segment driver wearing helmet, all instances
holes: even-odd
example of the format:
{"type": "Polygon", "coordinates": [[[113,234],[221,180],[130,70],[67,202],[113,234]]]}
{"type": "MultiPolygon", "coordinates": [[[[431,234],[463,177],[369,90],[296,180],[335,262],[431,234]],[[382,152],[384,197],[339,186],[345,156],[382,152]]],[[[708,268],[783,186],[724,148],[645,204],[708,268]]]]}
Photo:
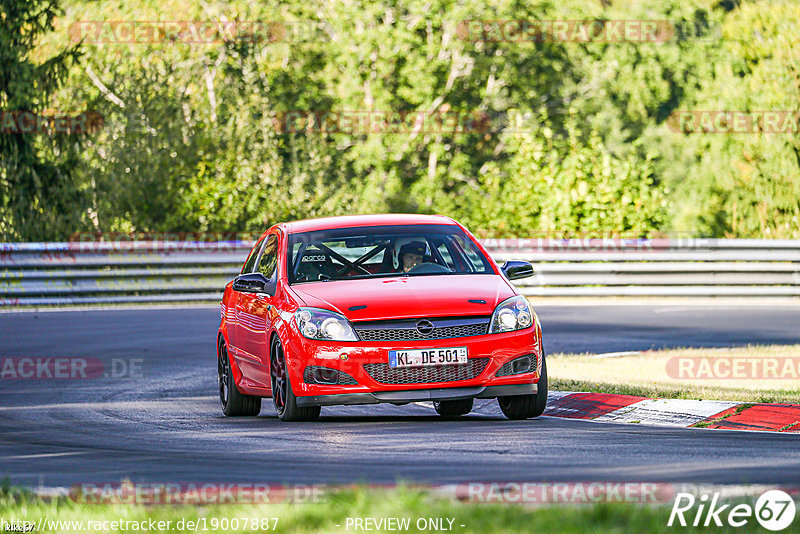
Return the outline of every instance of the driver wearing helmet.
{"type": "Polygon", "coordinates": [[[422,263],[424,258],[425,252],[427,247],[425,243],[421,241],[412,241],[401,245],[398,255],[400,267],[403,272],[407,272],[417,265],[422,263]]]}

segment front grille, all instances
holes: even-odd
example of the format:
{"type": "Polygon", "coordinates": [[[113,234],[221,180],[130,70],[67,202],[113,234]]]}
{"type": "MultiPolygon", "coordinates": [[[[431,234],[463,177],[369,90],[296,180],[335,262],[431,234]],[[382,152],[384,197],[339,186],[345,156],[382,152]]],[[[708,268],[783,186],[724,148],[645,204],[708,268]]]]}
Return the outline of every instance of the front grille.
{"type": "Polygon", "coordinates": [[[531,353],[514,359],[506,363],[496,372],[495,376],[499,377],[533,372],[536,368],[537,363],[536,354],[531,353]]]}
{"type": "Polygon", "coordinates": [[[303,376],[303,381],[308,384],[316,384],[331,385],[335,384],[342,385],[357,385],[357,381],[350,375],[342,371],[319,366],[308,366],[304,369],[303,376]],[[335,381],[321,381],[316,378],[320,372],[329,373],[327,374],[334,373],[335,381]]]}
{"type": "Polygon", "coordinates": [[[484,335],[488,332],[489,317],[469,317],[467,318],[433,318],[428,320],[433,324],[433,330],[425,335],[417,329],[417,324],[421,319],[385,321],[361,322],[354,325],[357,334],[362,341],[395,341],[437,339],[443,339],[484,335]]]}
{"type": "Polygon", "coordinates": [[[479,376],[489,363],[489,358],[473,358],[468,360],[467,364],[401,368],[392,368],[386,363],[363,364],[363,368],[372,379],[381,384],[411,384],[437,382],[444,382],[470,380],[479,376]]]}

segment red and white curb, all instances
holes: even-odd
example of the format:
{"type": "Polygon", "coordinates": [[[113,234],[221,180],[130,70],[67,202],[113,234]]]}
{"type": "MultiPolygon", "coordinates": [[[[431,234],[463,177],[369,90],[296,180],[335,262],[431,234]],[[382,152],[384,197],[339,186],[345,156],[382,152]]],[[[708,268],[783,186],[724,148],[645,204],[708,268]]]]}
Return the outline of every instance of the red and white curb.
{"type": "Polygon", "coordinates": [[[770,431],[800,433],[800,404],[747,404],[739,402],[726,401],[673,399],[653,399],[637,396],[600,393],[550,392],[545,415],[549,416],[617,423],[636,423],[649,425],[682,427],[701,426],[705,428],[737,430],[770,431]]]}

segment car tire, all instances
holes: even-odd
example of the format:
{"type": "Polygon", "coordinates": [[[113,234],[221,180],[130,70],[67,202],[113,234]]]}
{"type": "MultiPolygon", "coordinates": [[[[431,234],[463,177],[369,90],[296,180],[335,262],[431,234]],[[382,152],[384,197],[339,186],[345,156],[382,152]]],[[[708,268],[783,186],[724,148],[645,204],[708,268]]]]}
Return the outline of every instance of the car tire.
{"type": "Polygon", "coordinates": [[[542,415],[547,405],[548,389],[546,365],[545,355],[542,352],[542,373],[538,383],[538,389],[537,394],[501,397],[498,397],[498,403],[502,412],[508,419],[517,420],[532,418],[542,415]]]}
{"type": "Polygon", "coordinates": [[[298,407],[291,385],[284,351],[280,340],[276,337],[272,342],[270,354],[270,372],[273,403],[279,419],[283,421],[312,421],[318,419],[321,410],[320,406],[308,407],[298,407]]]}
{"type": "Polygon", "coordinates": [[[473,409],[474,399],[460,399],[458,400],[453,400],[433,401],[434,408],[439,415],[443,417],[455,417],[465,415],[469,413],[473,409]]]}
{"type": "Polygon", "coordinates": [[[261,409],[261,397],[242,394],[238,390],[234,382],[231,370],[230,361],[226,345],[223,339],[220,337],[218,353],[218,380],[220,399],[222,410],[225,416],[255,416],[259,414],[261,409]]]}

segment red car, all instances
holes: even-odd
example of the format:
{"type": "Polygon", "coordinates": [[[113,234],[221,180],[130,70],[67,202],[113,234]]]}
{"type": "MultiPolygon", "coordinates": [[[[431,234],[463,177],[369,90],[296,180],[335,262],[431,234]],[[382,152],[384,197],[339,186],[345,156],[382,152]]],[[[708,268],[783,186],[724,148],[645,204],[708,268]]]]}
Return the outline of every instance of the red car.
{"type": "Polygon", "coordinates": [[[285,421],[312,420],[319,417],[321,406],[431,401],[439,415],[453,417],[470,413],[474,399],[497,398],[502,412],[510,419],[533,418],[543,413],[548,395],[545,360],[538,317],[509,281],[532,275],[530,262],[508,261],[500,269],[477,240],[460,224],[444,216],[394,214],[334,217],[277,224],[264,233],[252,248],[239,276],[225,287],[217,343],[220,399],[225,416],[258,415],[263,397],[272,397],[279,418],[285,421]]]}

